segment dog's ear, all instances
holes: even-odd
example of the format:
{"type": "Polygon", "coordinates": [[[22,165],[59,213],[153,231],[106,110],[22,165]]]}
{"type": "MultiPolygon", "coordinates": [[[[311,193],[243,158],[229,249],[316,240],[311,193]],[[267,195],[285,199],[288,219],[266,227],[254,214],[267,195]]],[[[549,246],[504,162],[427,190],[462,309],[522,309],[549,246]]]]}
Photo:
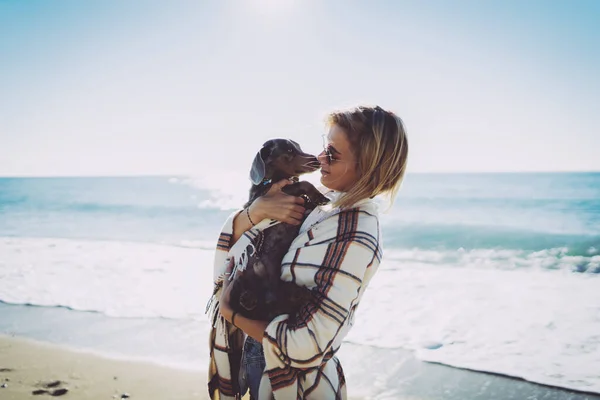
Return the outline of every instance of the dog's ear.
{"type": "Polygon", "coordinates": [[[266,173],[266,167],[265,163],[272,152],[273,144],[271,139],[265,143],[261,149],[256,155],[253,162],[250,174],[250,178],[253,184],[256,185],[260,184],[265,177],[266,173]]]}
{"type": "Polygon", "coordinates": [[[260,151],[256,155],[254,159],[250,173],[250,178],[253,184],[257,185],[261,183],[265,176],[266,169],[265,168],[265,164],[260,151]]]}

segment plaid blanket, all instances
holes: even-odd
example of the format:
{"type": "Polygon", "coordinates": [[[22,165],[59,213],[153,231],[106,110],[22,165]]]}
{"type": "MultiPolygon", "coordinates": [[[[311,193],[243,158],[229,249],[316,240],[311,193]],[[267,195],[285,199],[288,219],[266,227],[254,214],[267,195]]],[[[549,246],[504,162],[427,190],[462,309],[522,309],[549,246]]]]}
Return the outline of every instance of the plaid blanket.
{"type": "MultiPolygon", "coordinates": [[[[299,311],[293,324],[289,322],[289,315],[281,315],[272,320],[266,330],[262,342],[265,355],[266,367],[261,381],[259,399],[347,399],[344,375],[341,365],[335,354],[353,323],[354,314],[366,287],[379,266],[382,255],[377,205],[373,200],[366,200],[356,204],[354,208],[335,212],[316,208],[306,220],[313,226],[304,226],[283,259],[281,278],[311,289],[316,300],[299,311]]],[[[237,383],[244,337],[243,332],[225,321],[218,313],[218,302],[213,301],[213,326],[210,337],[209,391],[211,398],[230,399],[240,399],[242,394],[237,383]]],[[[230,243],[235,212],[227,220],[220,235],[215,256],[214,276],[218,277],[224,272],[231,247],[230,243]]],[[[255,230],[246,233],[240,240],[250,241],[257,234],[255,230]]],[[[221,295],[218,283],[215,287],[215,300],[221,295]]]]}

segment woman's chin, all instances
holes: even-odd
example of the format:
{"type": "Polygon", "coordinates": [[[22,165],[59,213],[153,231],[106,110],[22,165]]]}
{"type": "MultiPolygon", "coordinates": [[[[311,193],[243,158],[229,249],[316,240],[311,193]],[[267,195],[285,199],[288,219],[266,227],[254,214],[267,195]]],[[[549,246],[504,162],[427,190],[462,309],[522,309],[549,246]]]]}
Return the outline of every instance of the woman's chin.
{"type": "Polygon", "coordinates": [[[322,175],[320,179],[321,184],[325,187],[331,190],[338,191],[338,189],[335,184],[335,182],[331,182],[331,181],[328,176],[329,175],[322,175]]]}

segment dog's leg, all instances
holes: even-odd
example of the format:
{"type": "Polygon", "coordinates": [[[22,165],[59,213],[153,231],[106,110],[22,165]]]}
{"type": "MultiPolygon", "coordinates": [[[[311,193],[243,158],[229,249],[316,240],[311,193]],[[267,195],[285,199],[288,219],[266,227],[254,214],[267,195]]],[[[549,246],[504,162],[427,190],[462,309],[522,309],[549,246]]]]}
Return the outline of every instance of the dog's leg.
{"type": "Polygon", "coordinates": [[[294,196],[300,196],[304,195],[308,196],[310,202],[314,205],[321,205],[329,203],[330,200],[322,194],[310,183],[306,181],[302,181],[300,182],[288,185],[282,188],[282,191],[287,194],[294,196]]]}

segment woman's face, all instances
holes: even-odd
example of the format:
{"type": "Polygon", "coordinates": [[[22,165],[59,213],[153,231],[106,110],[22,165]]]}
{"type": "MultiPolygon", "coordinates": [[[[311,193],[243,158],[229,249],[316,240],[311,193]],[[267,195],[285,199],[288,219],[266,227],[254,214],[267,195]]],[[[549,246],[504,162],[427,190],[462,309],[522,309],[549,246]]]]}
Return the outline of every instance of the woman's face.
{"type": "Polygon", "coordinates": [[[328,188],[337,191],[344,192],[349,190],[358,179],[357,172],[357,160],[351,150],[351,146],[346,134],[338,125],[332,125],[326,138],[325,143],[326,149],[318,155],[318,159],[321,164],[321,183],[328,188]],[[328,152],[331,156],[331,162],[329,161],[328,152]]]}

